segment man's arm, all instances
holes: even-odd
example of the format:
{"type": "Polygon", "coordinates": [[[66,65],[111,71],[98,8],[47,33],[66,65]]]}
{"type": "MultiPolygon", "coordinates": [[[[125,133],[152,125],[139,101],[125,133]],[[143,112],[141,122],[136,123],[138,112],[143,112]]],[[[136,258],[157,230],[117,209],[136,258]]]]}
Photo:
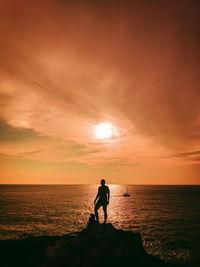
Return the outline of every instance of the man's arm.
{"type": "Polygon", "coordinates": [[[110,195],[110,191],[108,186],[107,199],[107,204],[109,204],[110,195]]]}
{"type": "Polygon", "coordinates": [[[99,189],[98,187],[98,192],[94,201],[94,205],[95,205],[97,200],[99,196],[99,189]]]}

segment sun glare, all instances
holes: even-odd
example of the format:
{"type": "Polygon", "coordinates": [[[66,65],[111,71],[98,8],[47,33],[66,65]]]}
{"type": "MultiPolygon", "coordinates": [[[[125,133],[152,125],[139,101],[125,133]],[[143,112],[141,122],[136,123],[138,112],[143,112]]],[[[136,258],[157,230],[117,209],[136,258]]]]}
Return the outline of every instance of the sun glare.
{"type": "Polygon", "coordinates": [[[114,134],[115,130],[114,132],[114,126],[113,128],[112,124],[108,123],[102,123],[98,125],[95,128],[95,134],[96,138],[100,139],[104,139],[111,138],[114,134]]]}

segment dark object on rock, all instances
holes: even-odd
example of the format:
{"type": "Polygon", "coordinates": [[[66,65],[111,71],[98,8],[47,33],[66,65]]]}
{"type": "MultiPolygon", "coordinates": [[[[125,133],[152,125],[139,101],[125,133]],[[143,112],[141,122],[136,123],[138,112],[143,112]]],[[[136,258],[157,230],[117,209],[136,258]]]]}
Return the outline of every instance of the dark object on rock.
{"type": "Polygon", "coordinates": [[[90,229],[94,227],[95,227],[95,225],[99,223],[96,219],[96,218],[95,214],[90,214],[90,216],[87,226],[88,229],[90,229]]]}
{"type": "Polygon", "coordinates": [[[89,223],[88,221],[88,226],[98,223],[95,218],[96,218],[95,215],[96,214],[90,214],[89,223]]]}
{"type": "Polygon", "coordinates": [[[112,224],[101,224],[95,223],[91,218],[92,224],[92,228],[90,222],[88,223],[88,227],[75,234],[58,237],[30,237],[22,240],[0,241],[0,249],[2,254],[1,259],[1,266],[4,267],[12,266],[45,267],[106,267],[121,267],[125,266],[146,267],[152,266],[157,267],[171,267],[176,265],[166,263],[156,257],[147,254],[142,244],[141,237],[139,233],[125,231],[116,229],[112,224]]]}

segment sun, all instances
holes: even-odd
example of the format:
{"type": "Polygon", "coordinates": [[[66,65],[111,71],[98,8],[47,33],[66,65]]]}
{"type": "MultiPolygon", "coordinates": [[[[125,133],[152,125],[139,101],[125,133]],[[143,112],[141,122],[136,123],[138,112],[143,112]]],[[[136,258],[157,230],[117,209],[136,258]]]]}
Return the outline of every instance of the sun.
{"type": "Polygon", "coordinates": [[[98,125],[95,128],[95,134],[96,138],[101,139],[106,139],[110,138],[115,134],[115,130],[112,124],[110,123],[102,123],[98,125]]]}

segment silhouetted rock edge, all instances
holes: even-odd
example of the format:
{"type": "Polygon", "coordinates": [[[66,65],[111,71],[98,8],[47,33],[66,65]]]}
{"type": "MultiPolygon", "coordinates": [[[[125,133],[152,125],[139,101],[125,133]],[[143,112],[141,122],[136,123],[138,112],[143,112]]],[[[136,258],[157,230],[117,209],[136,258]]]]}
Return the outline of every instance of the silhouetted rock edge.
{"type": "Polygon", "coordinates": [[[135,266],[148,267],[146,266],[164,267],[181,266],[162,261],[157,257],[147,254],[142,244],[141,236],[139,233],[117,229],[111,224],[88,224],[88,226],[80,232],[62,236],[29,236],[19,240],[4,240],[0,241],[1,259],[1,266],[5,267],[16,266],[43,267],[71,267],[71,266],[75,267],[82,266],[80,267],[121,266],[135,266]]]}

